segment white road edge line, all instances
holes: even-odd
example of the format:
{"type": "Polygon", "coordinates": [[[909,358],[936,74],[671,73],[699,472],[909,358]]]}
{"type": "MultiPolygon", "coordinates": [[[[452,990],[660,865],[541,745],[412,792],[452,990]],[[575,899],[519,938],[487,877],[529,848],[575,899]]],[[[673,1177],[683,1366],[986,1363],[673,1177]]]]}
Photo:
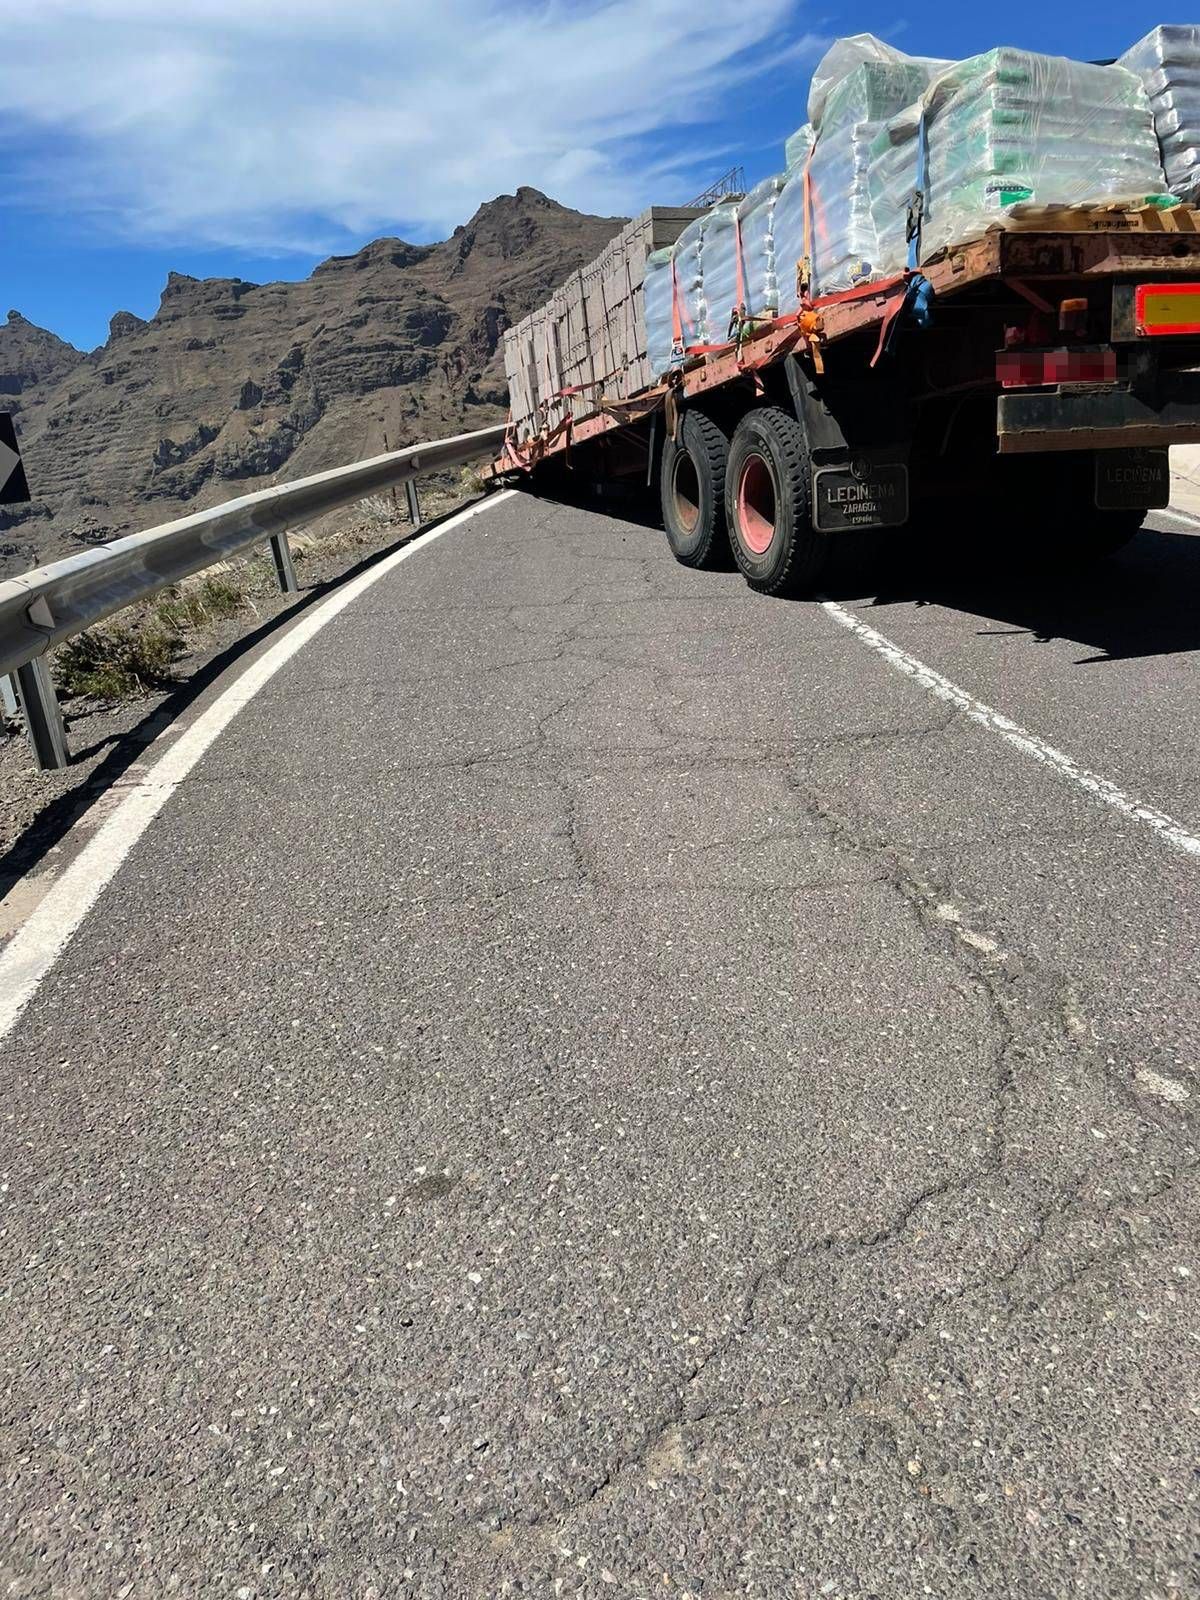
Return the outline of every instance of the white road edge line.
{"type": "Polygon", "coordinates": [[[0,1041],[7,1035],[85,917],[152,820],[229,723],[294,655],[350,604],[402,562],[477,515],[513,497],[511,489],[490,496],[416,538],[342,586],[310,612],[301,616],[275,644],[250,664],[223,693],[183,731],[138,782],[65,869],[0,953],[0,1041]]]}
{"type": "Polygon", "coordinates": [[[1109,780],[1079,765],[1075,760],[972,695],[913,656],[832,600],[821,600],[824,611],[881,656],[898,671],[915,680],[930,694],[957,707],[968,718],[1003,738],[1026,755],[1059,773],[1095,798],[1132,820],[1146,825],[1177,850],[1192,857],[1200,857],[1200,838],[1189,832],[1171,816],[1132,797],[1109,780]]]}

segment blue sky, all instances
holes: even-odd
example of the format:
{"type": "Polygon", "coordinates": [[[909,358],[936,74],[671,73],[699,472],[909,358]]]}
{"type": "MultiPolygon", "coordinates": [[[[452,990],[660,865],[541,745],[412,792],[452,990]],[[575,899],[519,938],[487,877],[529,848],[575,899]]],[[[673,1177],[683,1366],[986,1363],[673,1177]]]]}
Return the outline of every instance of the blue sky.
{"type": "Polygon", "coordinates": [[[1002,11],[939,0],[905,16],[879,2],[831,9],[780,0],[383,0],[202,0],[6,0],[0,83],[0,318],[9,305],[86,349],[102,341],[117,308],[152,316],[168,271],[263,279],[304,277],[317,261],[388,232],[419,242],[444,237],[482,201],[527,182],[580,209],[609,214],[686,200],[736,160],[753,180],[782,166],[782,140],[804,120],[808,76],[825,43],[842,34],[873,31],[913,54],[961,57],[1000,43],[1089,58],[1117,55],[1151,22],[1113,4],[1016,0],[1002,11]]]}

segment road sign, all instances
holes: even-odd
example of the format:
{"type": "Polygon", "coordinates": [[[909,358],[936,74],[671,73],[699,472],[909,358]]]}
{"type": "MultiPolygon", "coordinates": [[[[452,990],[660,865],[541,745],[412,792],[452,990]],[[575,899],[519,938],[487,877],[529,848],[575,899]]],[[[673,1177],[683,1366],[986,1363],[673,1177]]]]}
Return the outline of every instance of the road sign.
{"type": "Polygon", "coordinates": [[[20,456],[12,415],[0,413],[0,506],[28,501],[30,496],[27,480],[20,456]]]}

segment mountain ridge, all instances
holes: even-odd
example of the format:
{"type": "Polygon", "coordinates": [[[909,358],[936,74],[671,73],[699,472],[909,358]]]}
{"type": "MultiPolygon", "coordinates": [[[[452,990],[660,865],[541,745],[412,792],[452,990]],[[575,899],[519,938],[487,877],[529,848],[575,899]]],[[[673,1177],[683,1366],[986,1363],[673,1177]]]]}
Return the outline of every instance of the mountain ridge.
{"type": "Polygon", "coordinates": [[[0,571],[7,573],[264,486],[405,444],[503,419],[506,399],[500,343],[503,330],[541,302],[574,270],[595,256],[625,221],[574,212],[528,186],[486,202],[445,240],[422,246],[392,237],[373,240],[351,255],[329,257],[304,279],[257,284],[238,278],[199,279],[171,271],[152,318],[116,311],[105,344],[85,354],[13,311],[0,327],[0,408],[14,410],[34,502],[0,509],[0,571]]]}

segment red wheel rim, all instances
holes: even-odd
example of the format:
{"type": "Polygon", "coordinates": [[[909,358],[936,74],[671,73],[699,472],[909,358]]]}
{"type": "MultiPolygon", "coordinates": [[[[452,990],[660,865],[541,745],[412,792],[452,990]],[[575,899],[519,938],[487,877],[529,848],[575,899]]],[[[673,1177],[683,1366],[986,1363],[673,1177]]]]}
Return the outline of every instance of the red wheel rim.
{"type": "Polygon", "coordinates": [[[672,476],[672,488],[676,517],[683,530],[689,534],[695,531],[700,519],[700,500],[699,480],[694,461],[687,451],[682,450],[676,455],[672,476]]]}
{"type": "Polygon", "coordinates": [[[769,549],[776,532],[776,500],[774,482],[768,463],[761,455],[753,454],[746,457],[742,465],[737,496],[738,531],[743,544],[753,554],[762,555],[769,549]]]}

